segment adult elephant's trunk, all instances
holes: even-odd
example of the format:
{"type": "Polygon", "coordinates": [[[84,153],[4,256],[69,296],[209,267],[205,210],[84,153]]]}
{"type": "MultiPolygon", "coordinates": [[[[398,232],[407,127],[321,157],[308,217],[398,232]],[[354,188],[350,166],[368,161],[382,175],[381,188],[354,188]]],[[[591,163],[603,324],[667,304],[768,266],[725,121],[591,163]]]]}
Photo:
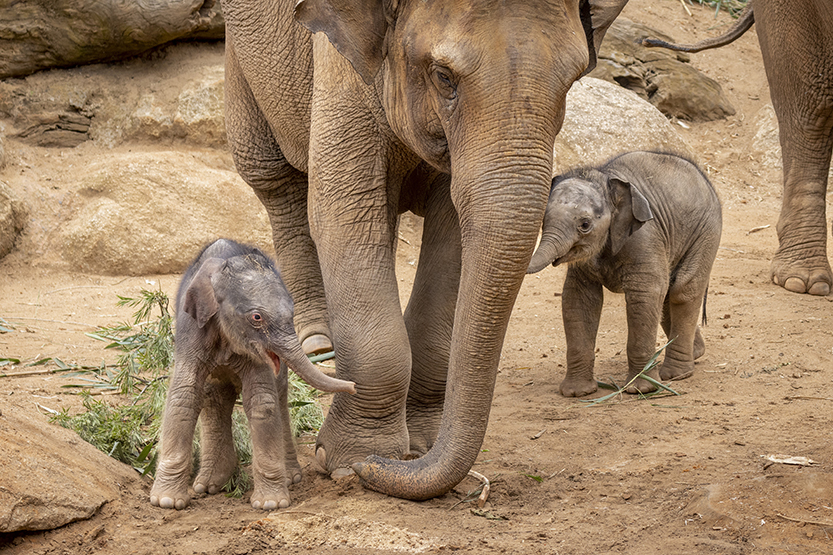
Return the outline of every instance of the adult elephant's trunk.
{"type": "Polygon", "coordinates": [[[541,240],[531,259],[527,272],[528,274],[537,273],[568,253],[569,247],[560,242],[557,233],[545,231],[542,235],[541,240]]]}
{"type": "Polygon", "coordinates": [[[444,494],[462,480],[475,462],[485,436],[501,350],[511,311],[528,266],[548,196],[552,164],[552,146],[559,123],[552,109],[543,116],[532,114],[514,129],[486,133],[482,139],[468,140],[462,155],[452,156],[452,197],[459,216],[462,240],[462,268],[453,329],[444,408],[438,436],[431,450],[422,458],[410,461],[396,461],[374,456],[352,466],[367,487],[393,496],[421,500],[444,494]]]}

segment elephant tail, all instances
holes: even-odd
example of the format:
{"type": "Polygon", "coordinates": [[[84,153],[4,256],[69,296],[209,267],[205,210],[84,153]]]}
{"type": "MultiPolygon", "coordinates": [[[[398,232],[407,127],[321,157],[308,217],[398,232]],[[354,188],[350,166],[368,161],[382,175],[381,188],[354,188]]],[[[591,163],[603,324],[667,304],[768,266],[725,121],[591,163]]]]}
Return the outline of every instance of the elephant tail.
{"type": "Polygon", "coordinates": [[[693,44],[686,45],[682,45],[670,43],[657,39],[649,38],[643,38],[641,44],[646,47],[660,47],[678,51],[694,53],[709,49],[721,47],[731,43],[748,31],[754,23],[753,2],[749,2],[735,23],[730,27],[726,33],[717,37],[709,38],[693,44]]]}
{"type": "Polygon", "coordinates": [[[707,315],[706,308],[708,292],[708,287],[707,287],[704,293],[703,303],[702,308],[702,325],[705,326],[707,325],[707,315]]]}

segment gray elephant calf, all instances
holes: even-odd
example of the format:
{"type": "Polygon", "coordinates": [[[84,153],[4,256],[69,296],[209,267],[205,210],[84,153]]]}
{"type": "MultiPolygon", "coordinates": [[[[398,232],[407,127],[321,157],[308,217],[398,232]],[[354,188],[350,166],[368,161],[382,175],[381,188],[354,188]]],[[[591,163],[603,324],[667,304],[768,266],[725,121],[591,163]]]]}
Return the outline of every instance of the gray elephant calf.
{"type": "Polygon", "coordinates": [[[331,378],[320,372],[304,354],[293,326],[293,302],[272,262],[259,249],[220,239],[207,246],[185,273],[178,289],[175,342],[175,368],[167,398],[161,433],[160,457],[150,499],[152,505],[183,510],[190,502],[188,487],[191,469],[193,435],[198,416],[201,420],[201,465],[193,486],[197,493],[217,493],[236,469],[237,461],[231,433],[231,417],[237,395],[241,393],[252,436],[254,490],[250,499],[253,508],[270,510],[291,504],[287,485],[301,481],[301,473],[290,428],[287,399],[288,379],[284,366],[288,365],[311,385],[321,390],[355,392],[354,383],[331,378]]]}
{"type": "MultiPolygon", "coordinates": [[[[628,381],[640,373],[655,351],[657,326],[660,321],[667,337],[674,340],[667,348],[659,376],[664,380],[685,378],[693,373],[695,359],[703,354],[705,347],[698,325],[698,318],[719,244],[722,227],[721,206],[716,192],[704,174],[692,162],[674,155],[639,151],[620,155],[598,168],[583,168],[554,178],[544,219],[541,242],[530,263],[528,273],[538,272],[548,265],[569,264],[563,290],[562,311],[567,347],[567,373],[559,388],[563,396],[584,396],[598,389],[593,373],[595,344],[603,301],[603,286],[614,292],[624,292],[627,306],[628,340],[628,381]]],[[[640,378],[629,388],[630,392],[654,390],[650,383],[640,378]]]]}

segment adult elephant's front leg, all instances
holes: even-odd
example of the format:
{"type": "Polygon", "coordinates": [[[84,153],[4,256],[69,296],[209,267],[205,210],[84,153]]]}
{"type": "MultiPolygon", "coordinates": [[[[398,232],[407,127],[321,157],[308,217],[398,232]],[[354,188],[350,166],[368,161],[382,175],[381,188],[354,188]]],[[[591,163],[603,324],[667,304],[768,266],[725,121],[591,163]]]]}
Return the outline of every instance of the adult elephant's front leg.
{"type": "Polygon", "coordinates": [[[426,204],[420,256],[411,296],[405,314],[412,355],[412,371],[407,403],[407,422],[410,439],[410,455],[421,456],[428,452],[436,439],[442,416],[453,324],[459,286],[461,261],[461,244],[459,221],[449,193],[450,176],[441,174],[434,179],[426,204]]]}
{"type": "Polygon", "coordinates": [[[336,354],[336,377],[355,381],[356,395],[336,394],[316,443],[316,457],[320,465],[335,477],[347,472],[346,467],[373,453],[392,458],[399,458],[408,450],[408,435],[405,419],[405,404],[410,373],[410,353],[407,334],[400,306],[394,271],[394,251],[389,241],[376,245],[364,243],[369,238],[363,233],[376,225],[369,223],[353,227],[330,227],[317,235],[336,354]]]}

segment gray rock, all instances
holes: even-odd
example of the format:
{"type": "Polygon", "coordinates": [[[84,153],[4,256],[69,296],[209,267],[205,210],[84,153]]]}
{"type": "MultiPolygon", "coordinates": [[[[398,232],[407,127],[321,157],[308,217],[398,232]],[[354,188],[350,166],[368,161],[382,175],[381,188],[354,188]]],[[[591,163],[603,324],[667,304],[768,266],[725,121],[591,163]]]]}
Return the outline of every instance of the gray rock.
{"type": "Polygon", "coordinates": [[[234,171],[210,167],[197,157],[186,153],[163,151],[157,152],[114,154],[91,163],[83,175],[78,176],[80,187],[70,198],[70,218],[61,227],[58,241],[63,259],[75,269],[86,272],[109,275],[131,275],[180,273],[205,244],[219,237],[227,237],[271,249],[271,233],[266,213],[252,191],[234,171]]]}
{"type": "Polygon", "coordinates": [[[599,56],[597,67],[588,75],[616,83],[633,91],[656,106],[667,116],[690,121],[708,121],[725,118],[735,112],[718,83],[689,65],[689,56],[684,53],[676,53],[660,48],[646,48],[637,42],[643,38],[651,37],[673,42],[671,38],[647,26],[619,18],[614,23],[605,36],[599,56]]]}
{"type": "Polygon", "coordinates": [[[573,167],[599,164],[620,153],[633,150],[655,150],[676,153],[696,161],[692,150],[671,124],[659,110],[633,92],[611,83],[588,76],[575,83],[568,93],[565,120],[554,146],[554,173],[561,173],[573,167]]]}
{"type": "Polygon", "coordinates": [[[5,183],[0,180],[0,260],[11,252],[14,247],[18,237],[24,229],[28,210],[22,201],[18,199],[10,187],[5,183]]]}
{"type": "Polygon", "coordinates": [[[0,418],[0,521],[0,533],[52,529],[77,520],[89,518],[105,503],[117,499],[123,487],[135,491],[139,486],[139,476],[133,469],[109,457],[81,439],[72,431],[48,423],[44,415],[28,414],[14,405],[5,405],[0,418]]]}

